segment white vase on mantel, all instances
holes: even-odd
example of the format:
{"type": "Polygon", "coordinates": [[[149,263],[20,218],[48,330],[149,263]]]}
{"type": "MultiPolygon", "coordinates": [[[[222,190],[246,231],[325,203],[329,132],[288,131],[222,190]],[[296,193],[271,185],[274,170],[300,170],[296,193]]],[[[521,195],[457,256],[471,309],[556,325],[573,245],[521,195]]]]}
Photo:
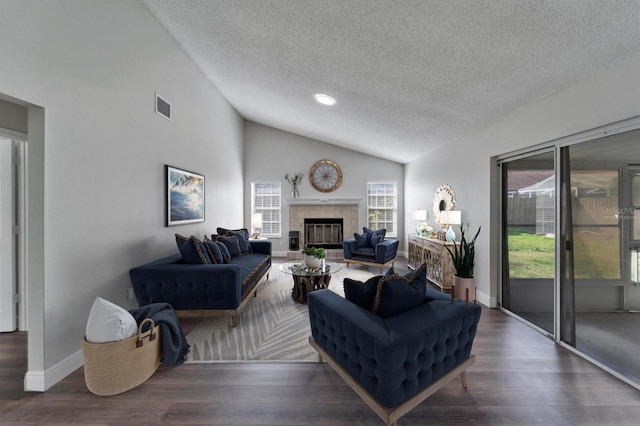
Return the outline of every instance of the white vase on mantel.
{"type": "Polygon", "coordinates": [[[296,199],[299,198],[299,191],[297,186],[293,186],[292,188],[291,195],[292,199],[296,199]]]}

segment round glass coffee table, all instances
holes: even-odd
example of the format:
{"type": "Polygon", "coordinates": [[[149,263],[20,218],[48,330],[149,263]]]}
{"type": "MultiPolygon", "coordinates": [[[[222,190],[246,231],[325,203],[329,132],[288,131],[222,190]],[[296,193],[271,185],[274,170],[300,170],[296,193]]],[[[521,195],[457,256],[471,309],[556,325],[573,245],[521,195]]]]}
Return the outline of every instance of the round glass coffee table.
{"type": "Polygon", "coordinates": [[[307,299],[307,294],[315,290],[328,288],[331,279],[331,275],[341,270],[342,266],[339,263],[325,262],[324,266],[317,269],[309,269],[301,262],[288,262],[280,265],[279,270],[284,273],[293,276],[293,281],[292,298],[299,303],[306,303],[307,299]]]}

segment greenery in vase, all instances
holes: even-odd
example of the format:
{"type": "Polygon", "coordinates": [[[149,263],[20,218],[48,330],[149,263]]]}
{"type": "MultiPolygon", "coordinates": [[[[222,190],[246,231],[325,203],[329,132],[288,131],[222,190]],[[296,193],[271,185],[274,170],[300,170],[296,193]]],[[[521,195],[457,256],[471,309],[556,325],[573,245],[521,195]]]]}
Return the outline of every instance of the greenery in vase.
{"type": "Polygon", "coordinates": [[[461,239],[459,245],[455,244],[453,247],[453,251],[447,246],[445,246],[451,257],[454,267],[456,271],[455,276],[462,278],[474,278],[475,252],[475,243],[482,227],[479,228],[472,240],[468,241],[465,236],[464,228],[460,224],[461,239]]]}
{"type": "Polygon", "coordinates": [[[286,175],[285,173],[285,178],[292,186],[296,187],[302,182],[303,174],[302,172],[298,172],[292,177],[287,173],[286,175]]]}
{"type": "Polygon", "coordinates": [[[307,246],[305,245],[302,251],[303,254],[312,256],[318,259],[323,259],[326,257],[326,253],[324,248],[319,248],[307,246]]]}

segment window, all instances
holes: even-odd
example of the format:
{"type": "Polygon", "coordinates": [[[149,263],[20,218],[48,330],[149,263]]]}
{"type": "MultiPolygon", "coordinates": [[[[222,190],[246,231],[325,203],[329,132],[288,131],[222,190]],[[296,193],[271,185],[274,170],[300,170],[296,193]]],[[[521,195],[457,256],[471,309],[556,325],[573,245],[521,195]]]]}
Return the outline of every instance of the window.
{"type": "Polygon", "coordinates": [[[277,238],[281,237],[281,182],[256,182],[252,184],[252,212],[262,213],[262,228],[260,232],[261,236],[277,238]]]}
{"type": "Polygon", "coordinates": [[[640,171],[634,168],[632,178],[632,208],[628,210],[627,214],[623,215],[623,220],[631,220],[633,224],[632,227],[632,240],[636,241],[640,240],[640,171]]]}
{"type": "Polygon", "coordinates": [[[368,227],[375,230],[383,228],[387,230],[387,236],[392,237],[397,237],[397,183],[393,182],[368,182],[367,189],[368,227]]]}

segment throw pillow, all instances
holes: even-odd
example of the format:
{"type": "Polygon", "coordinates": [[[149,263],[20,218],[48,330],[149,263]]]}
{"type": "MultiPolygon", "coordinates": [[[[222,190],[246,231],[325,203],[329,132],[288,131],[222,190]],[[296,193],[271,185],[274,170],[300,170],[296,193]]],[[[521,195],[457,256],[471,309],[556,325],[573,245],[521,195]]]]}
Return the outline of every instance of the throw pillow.
{"type": "Polygon", "coordinates": [[[369,245],[370,241],[370,237],[366,232],[361,235],[357,233],[354,233],[355,245],[355,249],[359,248],[366,247],[369,245]]]}
{"type": "Polygon", "coordinates": [[[251,252],[251,246],[249,242],[249,233],[248,229],[244,228],[240,229],[234,229],[234,230],[223,228],[217,227],[217,233],[221,236],[237,236],[240,247],[241,252],[244,253],[251,252]]]}
{"type": "Polygon", "coordinates": [[[176,233],[175,236],[176,243],[179,250],[183,249],[182,248],[182,245],[190,238],[176,233]]]}
{"type": "MultiPolygon", "coordinates": [[[[427,265],[423,262],[416,270],[410,271],[403,276],[410,281],[414,281],[423,282],[427,285],[427,280],[426,276],[427,270],[427,265]]],[[[393,266],[388,268],[384,275],[391,275],[395,274],[395,270],[393,266]]]]}
{"type": "Polygon", "coordinates": [[[364,282],[359,281],[348,278],[343,279],[343,283],[345,298],[355,304],[369,311],[372,310],[377,290],[378,283],[382,276],[378,275],[370,278],[364,282]]]}
{"type": "Polygon", "coordinates": [[[228,264],[230,260],[231,256],[231,255],[227,247],[223,242],[219,241],[215,241],[216,244],[220,250],[223,257],[223,262],[224,264],[228,264]]]}
{"type": "Polygon", "coordinates": [[[417,280],[411,281],[406,278],[399,275],[392,275],[381,278],[379,281],[372,311],[375,314],[383,318],[389,317],[413,308],[424,303],[426,291],[426,284],[417,280]]]}
{"type": "Polygon", "coordinates": [[[235,236],[218,236],[218,242],[222,242],[228,250],[231,258],[232,257],[242,254],[238,238],[235,236]]]}
{"type": "Polygon", "coordinates": [[[404,277],[413,282],[418,282],[423,283],[427,286],[427,266],[425,262],[416,269],[404,275],[404,277]]]}
{"type": "Polygon", "coordinates": [[[216,242],[209,239],[205,236],[204,239],[204,243],[208,253],[209,257],[214,264],[224,264],[224,259],[222,253],[219,247],[216,242]]]}
{"type": "Polygon", "coordinates": [[[129,338],[135,336],[137,333],[138,326],[133,316],[126,310],[104,299],[97,297],[94,302],[90,311],[86,327],[86,340],[91,343],[104,343],[117,341],[129,338]]]}
{"type": "Polygon", "coordinates": [[[209,257],[204,243],[194,236],[192,236],[185,240],[181,246],[178,241],[181,239],[176,233],[176,240],[180,250],[184,263],[189,264],[210,264],[212,263],[209,257]]]}
{"type": "Polygon", "coordinates": [[[386,235],[386,229],[379,229],[374,231],[366,227],[363,227],[363,231],[366,233],[374,233],[382,236],[381,242],[382,240],[383,242],[386,235]]]}
{"type": "Polygon", "coordinates": [[[383,236],[374,232],[375,233],[371,233],[369,244],[370,246],[375,248],[375,246],[381,242],[382,242],[383,236]]]}

